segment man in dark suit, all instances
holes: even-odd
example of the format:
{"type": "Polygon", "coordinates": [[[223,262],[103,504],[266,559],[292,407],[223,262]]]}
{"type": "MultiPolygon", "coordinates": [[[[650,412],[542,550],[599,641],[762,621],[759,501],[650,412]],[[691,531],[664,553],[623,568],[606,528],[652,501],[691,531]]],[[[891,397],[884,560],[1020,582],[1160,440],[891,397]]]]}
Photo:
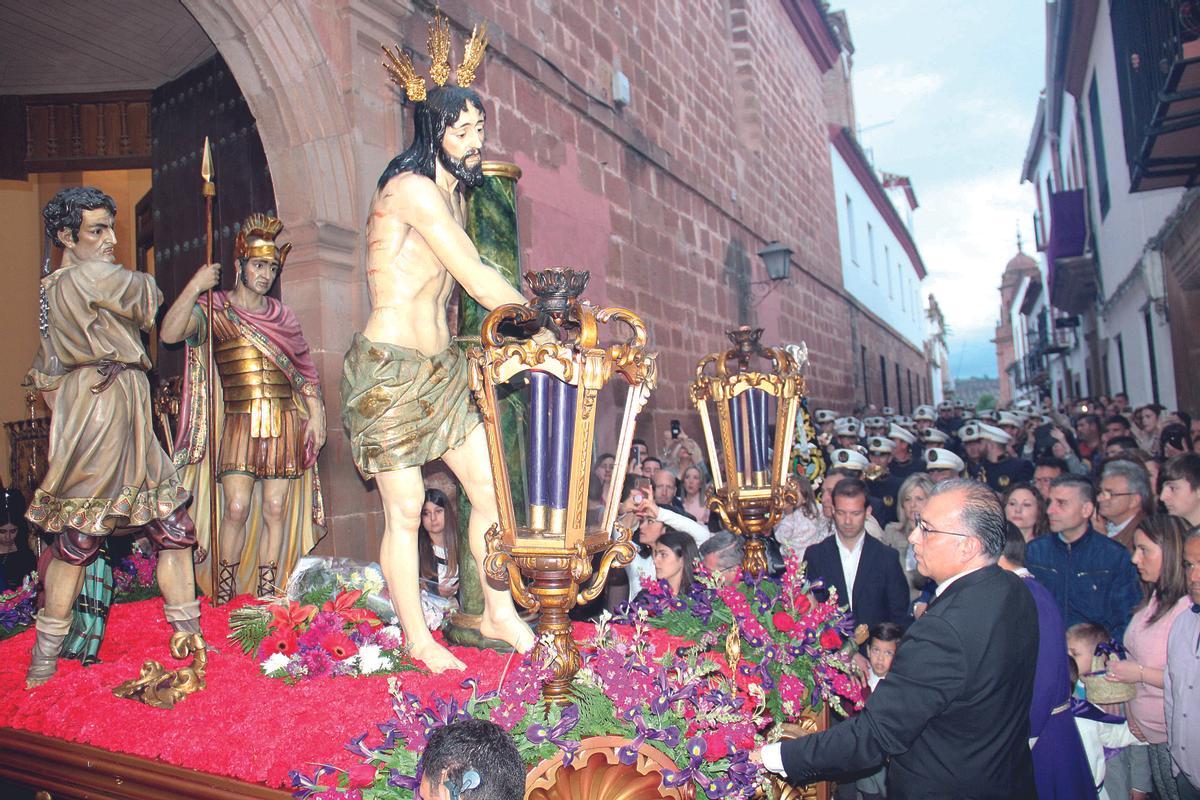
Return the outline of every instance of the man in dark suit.
{"type": "Polygon", "coordinates": [[[1039,644],[1037,606],[1021,579],[995,565],[1006,542],[1005,517],[995,494],[977,482],[959,479],[937,484],[910,535],[920,572],[938,582],[938,595],[902,639],[892,670],[871,695],[861,713],[821,733],[766,746],[760,753],[764,766],[797,785],[877,766],[889,758],[888,797],[893,799],[998,800],[1036,798],[1029,747],[1029,711],[1039,644]]]}
{"type": "Polygon", "coordinates": [[[856,622],[870,627],[882,622],[892,622],[905,627],[911,620],[907,611],[909,596],[906,580],[895,550],[865,533],[868,508],[868,489],[864,482],[856,478],[845,478],[837,483],[832,492],[835,535],[807,548],[804,554],[807,575],[811,580],[821,579],[827,589],[836,588],[840,604],[848,604],[856,622]]]}

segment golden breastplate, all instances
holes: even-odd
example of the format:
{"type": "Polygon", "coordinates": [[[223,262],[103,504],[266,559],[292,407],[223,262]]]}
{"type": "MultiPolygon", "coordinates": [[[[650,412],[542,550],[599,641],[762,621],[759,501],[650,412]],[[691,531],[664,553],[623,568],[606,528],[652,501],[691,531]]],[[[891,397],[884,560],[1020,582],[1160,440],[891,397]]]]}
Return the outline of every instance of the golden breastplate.
{"type": "Polygon", "coordinates": [[[281,370],[245,337],[214,341],[214,356],[223,391],[225,413],[251,414],[251,436],[258,438],[278,437],[281,433],[281,413],[294,408],[291,383],[281,370]]]}

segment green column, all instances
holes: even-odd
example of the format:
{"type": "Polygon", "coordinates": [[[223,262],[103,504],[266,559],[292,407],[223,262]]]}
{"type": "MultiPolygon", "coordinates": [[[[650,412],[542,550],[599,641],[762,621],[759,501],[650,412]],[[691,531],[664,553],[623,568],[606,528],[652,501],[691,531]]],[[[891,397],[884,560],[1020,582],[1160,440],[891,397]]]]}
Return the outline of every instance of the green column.
{"type": "MultiPolygon", "coordinates": [[[[484,184],[471,192],[468,202],[466,230],[479,252],[482,260],[500,272],[517,291],[522,291],[515,195],[516,184],[520,177],[520,169],[512,163],[484,162],[484,184]]],[[[458,499],[460,588],[458,597],[461,611],[453,616],[446,632],[447,639],[455,644],[493,649],[508,649],[503,643],[482,637],[478,630],[483,600],[478,578],[479,567],[471,555],[467,527],[471,505],[461,491],[458,499]]],[[[504,437],[514,506],[519,509],[525,505],[525,419],[523,398],[514,393],[498,397],[501,405],[501,428],[504,437]]],[[[460,294],[458,334],[464,349],[478,341],[482,323],[488,312],[465,293],[460,294]]]]}

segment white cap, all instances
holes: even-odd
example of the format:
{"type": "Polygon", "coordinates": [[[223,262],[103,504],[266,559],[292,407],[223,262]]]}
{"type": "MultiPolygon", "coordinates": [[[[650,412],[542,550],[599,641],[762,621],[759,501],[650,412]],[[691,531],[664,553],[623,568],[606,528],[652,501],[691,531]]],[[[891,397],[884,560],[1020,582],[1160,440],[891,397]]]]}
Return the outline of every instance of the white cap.
{"type": "Polygon", "coordinates": [[[893,452],[895,445],[890,439],[876,436],[870,438],[868,442],[868,451],[873,454],[889,454],[893,452]]]}
{"type": "Polygon", "coordinates": [[[986,424],[980,424],[980,436],[985,440],[1001,444],[1007,444],[1011,441],[1011,437],[1008,433],[1001,429],[992,425],[986,424]]]}
{"type": "Polygon", "coordinates": [[[1021,419],[1014,413],[1007,411],[1001,411],[998,415],[998,424],[1002,426],[1022,427],[1023,423],[1021,419]]]}
{"type": "Polygon", "coordinates": [[[949,401],[942,401],[937,405],[937,409],[939,412],[944,411],[953,411],[954,407],[953,403],[949,401]]]}
{"type": "Polygon", "coordinates": [[[835,426],[835,436],[851,436],[858,437],[859,433],[857,425],[844,419],[838,421],[835,426]]]}
{"type": "Polygon", "coordinates": [[[913,434],[896,424],[892,424],[889,429],[888,434],[888,438],[897,439],[911,445],[916,443],[916,438],[913,434]]]}
{"type": "Polygon", "coordinates": [[[868,459],[863,455],[857,451],[843,448],[835,450],[831,453],[831,468],[839,468],[862,472],[870,465],[868,459]]]}
{"type": "Polygon", "coordinates": [[[863,422],[864,426],[868,428],[886,428],[888,424],[887,420],[880,416],[872,416],[864,419],[863,422]]]}
{"type": "Polygon", "coordinates": [[[896,414],[895,408],[888,406],[884,406],[881,410],[882,415],[886,417],[890,417],[896,414]]]}
{"type": "Polygon", "coordinates": [[[961,474],[965,468],[965,464],[960,457],[948,450],[940,448],[930,448],[925,452],[926,469],[931,470],[946,469],[961,474]]]}
{"type": "Polygon", "coordinates": [[[922,435],[923,442],[927,444],[945,444],[950,438],[943,432],[936,428],[928,428],[922,435]]]}
{"type": "Polygon", "coordinates": [[[959,430],[958,436],[963,443],[981,440],[982,434],[980,423],[975,422],[963,425],[959,430]]]}
{"type": "Polygon", "coordinates": [[[916,408],[913,415],[913,419],[919,421],[935,421],[936,415],[933,407],[929,405],[921,405],[916,408]]]}
{"type": "Polygon", "coordinates": [[[836,414],[832,410],[824,409],[815,410],[814,418],[817,423],[821,424],[836,421],[836,414]]]}
{"type": "Polygon", "coordinates": [[[977,418],[982,420],[995,421],[999,418],[994,410],[983,410],[976,413],[977,418]]]}
{"type": "Polygon", "coordinates": [[[910,429],[916,426],[913,419],[905,415],[898,415],[893,418],[893,422],[902,427],[910,429]]]}

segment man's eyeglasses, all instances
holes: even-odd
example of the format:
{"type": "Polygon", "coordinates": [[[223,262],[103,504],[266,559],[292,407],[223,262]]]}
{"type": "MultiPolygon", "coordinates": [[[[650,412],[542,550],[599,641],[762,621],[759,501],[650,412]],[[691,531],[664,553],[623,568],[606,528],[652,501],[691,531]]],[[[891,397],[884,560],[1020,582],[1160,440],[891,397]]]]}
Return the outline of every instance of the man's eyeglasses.
{"type": "Polygon", "coordinates": [[[939,530],[930,527],[919,513],[914,516],[914,526],[921,532],[923,540],[932,534],[942,534],[966,538],[970,538],[972,534],[939,530]]]}
{"type": "Polygon", "coordinates": [[[1115,492],[1105,489],[1100,489],[1097,493],[1097,497],[1101,499],[1121,497],[1124,496],[1133,496],[1139,494],[1134,492],[1115,492]]]}

